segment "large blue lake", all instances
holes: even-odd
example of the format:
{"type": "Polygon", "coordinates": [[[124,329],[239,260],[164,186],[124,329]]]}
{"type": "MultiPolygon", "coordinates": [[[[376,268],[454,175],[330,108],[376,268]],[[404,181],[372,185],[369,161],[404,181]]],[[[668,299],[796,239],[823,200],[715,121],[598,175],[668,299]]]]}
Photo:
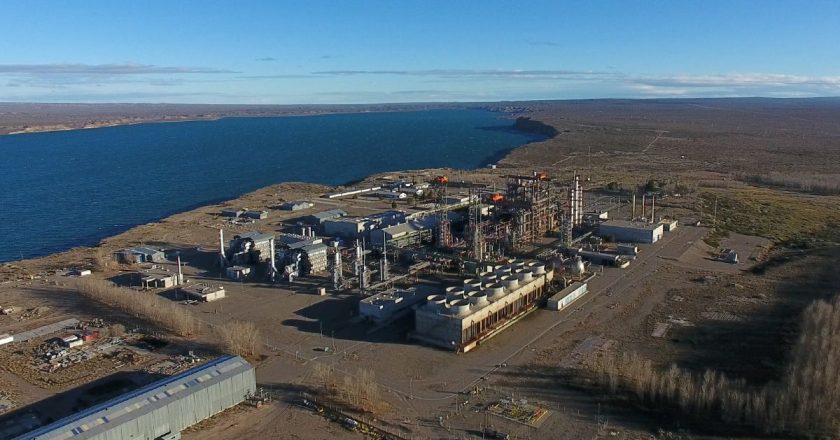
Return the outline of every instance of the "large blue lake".
{"type": "Polygon", "coordinates": [[[374,113],[269,118],[232,118],[210,121],[136,125],[86,130],[0,136],[0,262],[54,253],[80,245],[94,245],[107,236],[198,206],[231,198],[268,185],[290,180],[337,185],[383,171],[437,167],[476,168],[499,159],[506,151],[540,137],[502,129],[513,123],[494,113],[476,110],[438,110],[415,112],[374,113]]]}

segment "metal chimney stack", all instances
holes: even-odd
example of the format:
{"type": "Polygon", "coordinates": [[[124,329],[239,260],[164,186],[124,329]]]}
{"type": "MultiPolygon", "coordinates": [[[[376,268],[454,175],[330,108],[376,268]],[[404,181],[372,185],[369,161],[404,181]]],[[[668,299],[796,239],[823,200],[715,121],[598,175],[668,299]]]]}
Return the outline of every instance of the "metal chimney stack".
{"type": "Polygon", "coordinates": [[[652,198],[651,212],[650,223],[654,223],[656,221],[655,218],[655,195],[653,195],[652,198]]]}
{"type": "Polygon", "coordinates": [[[180,254],[178,253],[176,257],[177,261],[178,269],[178,285],[180,285],[184,282],[181,263],[180,254]]]}
{"type": "Polygon", "coordinates": [[[632,195],[632,213],[630,221],[635,220],[636,216],[636,196],[634,192],[632,195]]]}
{"type": "Polygon", "coordinates": [[[270,253],[270,257],[269,276],[272,281],[274,281],[277,271],[275,263],[276,254],[275,247],[275,239],[271,238],[269,241],[270,253]]]}
{"type": "Polygon", "coordinates": [[[224,237],[223,229],[219,229],[219,234],[220,246],[219,250],[220,262],[220,266],[223,270],[227,265],[227,261],[225,256],[225,252],[224,237]]]}
{"type": "Polygon", "coordinates": [[[642,202],[642,206],[641,217],[646,220],[646,215],[645,211],[646,207],[646,196],[647,195],[643,194],[642,202]]]}

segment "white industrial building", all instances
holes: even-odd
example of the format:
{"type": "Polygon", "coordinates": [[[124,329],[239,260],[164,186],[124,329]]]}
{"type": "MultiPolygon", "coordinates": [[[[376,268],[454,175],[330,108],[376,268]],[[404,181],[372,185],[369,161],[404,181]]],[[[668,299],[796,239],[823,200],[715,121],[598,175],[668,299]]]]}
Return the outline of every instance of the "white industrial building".
{"type": "Polygon", "coordinates": [[[314,203],[306,201],[293,201],[289,202],[285,202],[278,207],[282,210],[293,211],[293,212],[308,209],[314,207],[314,203]]]}
{"type": "Polygon", "coordinates": [[[383,240],[386,242],[388,247],[402,247],[419,244],[425,239],[431,240],[432,231],[429,222],[412,221],[376,230],[370,231],[370,239],[374,246],[383,247],[383,240]]]}
{"type": "Polygon", "coordinates": [[[374,222],[366,218],[352,217],[340,217],[342,218],[329,219],[322,222],[323,230],[324,234],[335,237],[339,237],[351,239],[355,239],[363,236],[366,231],[374,226],[374,222]]]}
{"type": "Polygon", "coordinates": [[[479,278],[464,280],[463,286],[448,287],[444,295],[429,295],[426,304],[415,307],[415,330],[411,337],[423,342],[458,351],[466,352],[478,346],[480,342],[495,335],[535,308],[538,302],[548,290],[550,281],[554,278],[554,271],[547,268],[544,263],[519,261],[506,265],[494,267],[494,271],[482,273],[479,278]]]}
{"type": "Polygon", "coordinates": [[[171,440],[179,439],[182,430],[244,401],[256,391],[255,371],[251,365],[240,357],[227,355],[205,364],[143,387],[64,418],[15,438],[15,440],[58,440],[62,439],[85,440],[140,439],[171,440]]]}
{"type": "Polygon", "coordinates": [[[564,309],[570,305],[571,303],[588,293],[588,287],[587,283],[581,282],[574,282],[547,300],[547,309],[559,311],[564,309]]]}
{"type": "Polygon", "coordinates": [[[424,298],[418,293],[416,288],[411,288],[407,289],[390,289],[361,300],[359,304],[359,312],[361,316],[376,322],[382,322],[397,317],[403,312],[410,310],[411,307],[421,301],[424,298]]]}
{"type": "Polygon", "coordinates": [[[315,225],[321,225],[324,221],[338,218],[342,217],[347,216],[347,212],[343,210],[339,209],[333,209],[316,213],[315,213],[306,217],[305,220],[307,223],[315,225]]]}
{"type": "Polygon", "coordinates": [[[166,271],[158,269],[154,269],[137,273],[137,277],[140,285],[143,289],[165,289],[177,286],[183,282],[183,278],[179,273],[166,271]]]}
{"type": "Polygon", "coordinates": [[[664,229],[662,224],[658,223],[651,224],[644,222],[639,222],[623,220],[610,220],[600,224],[599,229],[599,236],[605,238],[609,237],[615,241],[635,243],[647,243],[652,244],[662,238],[664,229]]]}
{"type": "Polygon", "coordinates": [[[674,219],[663,219],[659,222],[663,225],[665,233],[666,232],[671,232],[677,229],[678,225],[678,221],[674,219]]]}

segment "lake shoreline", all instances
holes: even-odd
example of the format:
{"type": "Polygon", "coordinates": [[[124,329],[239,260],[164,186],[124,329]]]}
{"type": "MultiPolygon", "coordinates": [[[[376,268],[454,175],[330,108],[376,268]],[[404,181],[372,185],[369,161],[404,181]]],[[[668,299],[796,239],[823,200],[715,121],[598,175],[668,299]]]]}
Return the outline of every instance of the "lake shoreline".
{"type": "MultiPolygon", "coordinates": [[[[313,198],[317,198],[325,192],[339,188],[357,185],[383,175],[406,173],[416,173],[428,169],[408,169],[377,172],[363,177],[335,185],[329,185],[291,180],[275,183],[244,193],[232,198],[220,197],[190,206],[182,210],[176,210],[146,223],[134,225],[101,238],[96,245],[83,243],[71,244],[64,250],[48,251],[41,255],[26,256],[22,259],[11,259],[0,262],[0,266],[12,264],[20,264],[42,260],[60,260],[60,256],[64,254],[77,253],[76,250],[95,250],[116,238],[131,233],[140,228],[165,222],[175,217],[195,211],[205,210],[209,207],[233,203],[250,195],[275,187],[291,186],[318,187],[324,190],[320,194],[312,193],[308,195],[313,198]]],[[[548,137],[514,129],[512,124],[495,128],[497,129],[528,134],[534,138],[514,147],[505,149],[483,159],[479,166],[472,168],[453,168],[446,166],[439,169],[454,170],[472,172],[486,168],[488,164],[494,164],[509,156],[513,152],[532,144],[545,141],[548,137]]],[[[500,121],[514,121],[510,118],[499,118],[500,121]]]]}

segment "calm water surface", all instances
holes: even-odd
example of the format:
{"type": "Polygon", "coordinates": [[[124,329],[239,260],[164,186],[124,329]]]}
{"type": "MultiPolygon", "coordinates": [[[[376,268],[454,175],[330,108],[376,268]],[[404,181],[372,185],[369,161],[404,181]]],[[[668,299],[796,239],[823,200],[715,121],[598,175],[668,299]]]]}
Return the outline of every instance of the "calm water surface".
{"type": "Polygon", "coordinates": [[[512,124],[495,113],[475,110],[437,110],[417,112],[377,113],[267,118],[233,118],[211,121],[135,125],[87,130],[0,136],[0,262],[48,254],[80,245],[96,245],[101,239],[184,210],[238,196],[261,187],[285,181],[299,181],[337,185],[383,171],[438,167],[475,168],[496,160],[508,150],[540,137],[501,129],[512,124]]]}

